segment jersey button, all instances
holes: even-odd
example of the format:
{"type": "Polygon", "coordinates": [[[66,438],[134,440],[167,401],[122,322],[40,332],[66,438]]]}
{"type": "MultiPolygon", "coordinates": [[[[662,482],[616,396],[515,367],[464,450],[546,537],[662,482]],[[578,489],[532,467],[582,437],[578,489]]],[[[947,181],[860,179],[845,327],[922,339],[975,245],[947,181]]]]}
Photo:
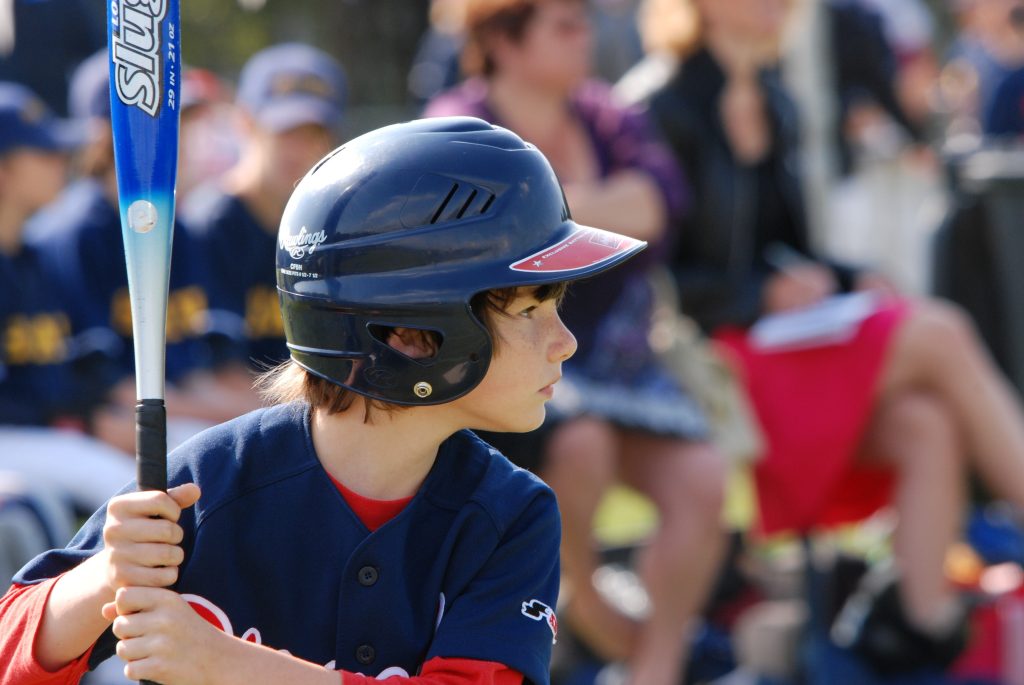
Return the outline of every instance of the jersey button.
{"type": "Polygon", "coordinates": [[[377,581],[379,577],[379,574],[376,568],[372,566],[363,566],[358,572],[358,580],[360,584],[366,587],[374,585],[377,581]]]}
{"type": "Polygon", "coordinates": [[[375,659],[375,650],[371,645],[366,644],[359,646],[356,650],[356,658],[362,665],[370,665],[375,659]]]}

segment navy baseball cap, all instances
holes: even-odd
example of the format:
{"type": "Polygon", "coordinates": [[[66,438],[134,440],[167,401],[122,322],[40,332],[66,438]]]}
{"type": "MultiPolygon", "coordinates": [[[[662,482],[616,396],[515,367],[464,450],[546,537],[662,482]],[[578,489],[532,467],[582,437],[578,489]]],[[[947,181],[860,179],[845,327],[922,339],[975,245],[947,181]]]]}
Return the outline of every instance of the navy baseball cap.
{"type": "Polygon", "coordinates": [[[56,118],[43,101],[27,88],[17,83],[0,81],[0,156],[16,148],[31,148],[52,151],[64,151],[73,149],[85,142],[84,130],[72,122],[56,118]]]}
{"type": "Polygon", "coordinates": [[[302,43],[287,43],[270,47],[255,54],[243,67],[239,81],[237,101],[262,127],[274,132],[281,132],[306,124],[318,124],[333,130],[339,129],[346,100],[347,82],[344,70],[338,62],[322,51],[302,43]]]}

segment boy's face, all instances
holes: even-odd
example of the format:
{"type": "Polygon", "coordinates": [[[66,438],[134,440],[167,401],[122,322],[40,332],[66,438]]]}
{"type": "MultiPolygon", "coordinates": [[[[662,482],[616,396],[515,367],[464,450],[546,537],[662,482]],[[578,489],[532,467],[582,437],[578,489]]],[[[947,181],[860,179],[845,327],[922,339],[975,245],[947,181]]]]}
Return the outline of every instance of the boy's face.
{"type": "Polygon", "coordinates": [[[330,130],[317,124],[305,124],[300,126],[277,133],[263,132],[263,141],[272,175],[271,183],[275,186],[274,190],[289,194],[296,184],[316,162],[333,149],[335,140],[330,130]]]}
{"type": "Polygon", "coordinates": [[[0,181],[3,185],[4,197],[17,202],[28,212],[36,211],[55,199],[65,184],[67,167],[67,157],[62,153],[30,148],[19,148],[0,157],[0,181]]]}
{"type": "Polygon", "coordinates": [[[481,383],[469,393],[450,404],[465,414],[467,427],[498,432],[527,432],[540,426],[545,416],[545,403],[552,398],[554,383],[561,377],[561,364],[576,351],[576,339],[562,322],[557,310],[557,299],[537,301],[533,289],[522,289],[506,310],[508,316],[496,316],[493,326],[498,348],[481,383]]]}

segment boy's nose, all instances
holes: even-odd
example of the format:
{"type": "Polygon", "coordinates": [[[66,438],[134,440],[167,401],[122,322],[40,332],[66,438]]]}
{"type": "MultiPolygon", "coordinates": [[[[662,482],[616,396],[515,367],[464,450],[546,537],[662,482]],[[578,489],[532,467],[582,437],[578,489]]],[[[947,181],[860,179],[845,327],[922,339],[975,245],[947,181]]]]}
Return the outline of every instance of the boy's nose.
{"type": "Polygon", "coordinates": [[[572,333],[565,325],[559,316],[557,323],[556,337],[550,348],[550,353],[551,361],[563,362],[571,358],[577,349],[577,342],[575,337],[572,333]]]}

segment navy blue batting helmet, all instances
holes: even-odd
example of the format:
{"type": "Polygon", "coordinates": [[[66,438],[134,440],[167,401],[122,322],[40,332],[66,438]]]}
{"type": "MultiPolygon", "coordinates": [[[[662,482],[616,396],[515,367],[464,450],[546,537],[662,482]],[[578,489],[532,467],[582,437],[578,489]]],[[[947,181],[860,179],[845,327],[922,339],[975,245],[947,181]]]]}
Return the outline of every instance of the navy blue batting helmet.
{"type": "Polygon", "coordinates": [[[491,289],[548,284],[590,276],[618,264],[644,248],[645,242],[573,222],[556,176],[544,155],[512,132],[468,116],[419,120],[385,127],[351,140],[325,157],[299,182],[284,211],[278,240],[277,279],[290,358],[311,373],[366,396],[402,405],[441,404],[467,393],[483,379],[491,358],[492,342],[486,327],[474,314],[469,303],[475,294],[491,289]],[[396,326],[435,331],[441,341],[436,355],[428,359],[412,359],[387,345],[384,332],[396,326]]]}

